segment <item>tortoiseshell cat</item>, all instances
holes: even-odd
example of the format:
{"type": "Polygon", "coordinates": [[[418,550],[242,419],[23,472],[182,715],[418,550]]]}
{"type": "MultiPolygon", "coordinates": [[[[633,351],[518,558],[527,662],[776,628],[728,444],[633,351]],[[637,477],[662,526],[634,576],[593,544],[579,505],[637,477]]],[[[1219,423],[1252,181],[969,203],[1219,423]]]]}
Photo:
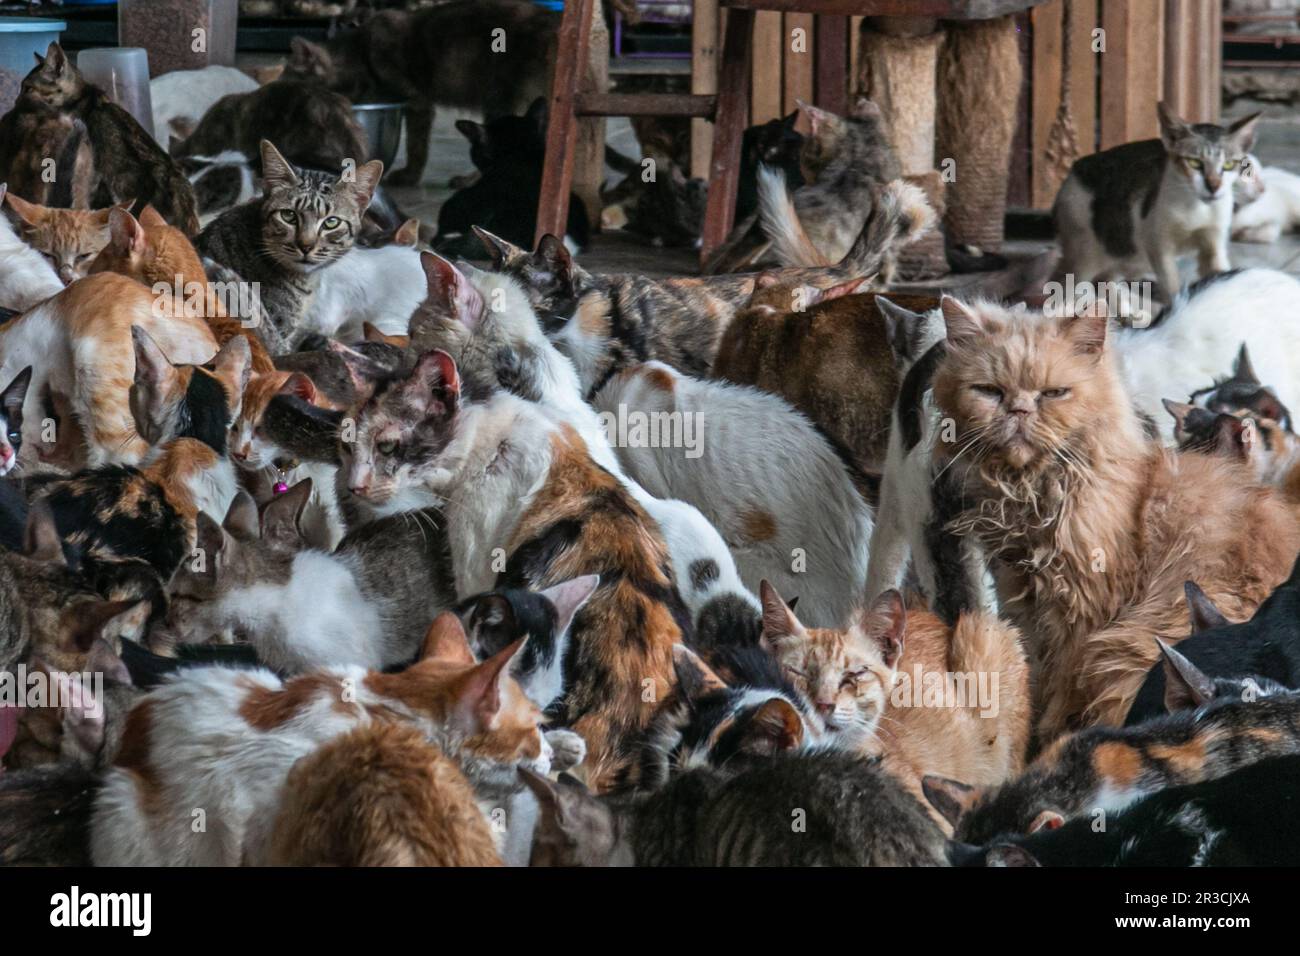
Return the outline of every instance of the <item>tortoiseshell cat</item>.
{"type": "Polygon", "coordinates": [[[129,209],[130,200],[116,206],[94,211],[48,207],[30,203],[11,193],[6,193],[4,198],[20,221],[19,231],[25,241],[47,259],[65,285],[88,274],[91,263],[109,241],[109,219],[112,208],[129,209]]]}

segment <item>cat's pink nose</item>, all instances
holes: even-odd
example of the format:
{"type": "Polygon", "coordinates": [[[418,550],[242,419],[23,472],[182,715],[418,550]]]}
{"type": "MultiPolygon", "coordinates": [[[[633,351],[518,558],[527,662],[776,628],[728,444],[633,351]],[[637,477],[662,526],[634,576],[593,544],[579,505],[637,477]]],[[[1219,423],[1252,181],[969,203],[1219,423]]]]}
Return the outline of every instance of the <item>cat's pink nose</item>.
{"type": "Polygon", "coordinates": [[[357,484],[350,486],[349,490],[354,496],[361,497],[366,497],[369,491],[370,486],[368,482],[363,484],[357,484]]]}
{"type": "Polygon", "coordinates": [[[834,713],[835,709],[834,703],[817,702],[815,705],[817,712],[823,716],[828,716],[834,713]]]}

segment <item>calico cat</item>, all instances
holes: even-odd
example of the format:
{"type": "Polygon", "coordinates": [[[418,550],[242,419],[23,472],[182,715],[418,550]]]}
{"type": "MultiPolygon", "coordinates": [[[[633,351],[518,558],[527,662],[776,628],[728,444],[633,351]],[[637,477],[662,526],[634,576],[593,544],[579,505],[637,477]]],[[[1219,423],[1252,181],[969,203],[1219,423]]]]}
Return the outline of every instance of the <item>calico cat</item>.
{"type": "MultiPolygon", "coordinates": [[[[481,246],[471,230],[476,225],[497,234],[509,242],[522,245],[531,243],[536,230],[536,219],[545,154],[547,99],[539,96],[522,116],[499,116],[481,124],[468,120],[457,120],[456,127],[469,141],[472,162],[483,174],[476,182],[453,193],[439,209],[435,250],[443,255],[473,257],[481,254],[481,246]]],[[[572,247],[585,248],[590,238],[590,225],[586,207],[577,195],[571,193],[565,239],[572,247]]]]}
{"type": "Polygon", "coordinates": [[[415,726],[376,721],[358,727],[327,742],[312,753],[297,760],[285,778],[268,846],[250,849],[244,861],[274,866],[502,866],[489,823],[476,803],[474,791],[455,763],[429,742],[415,726]]]}
{"type": "Polygon", "coordinates": [[[265,828],[273,823],[283,783],[297,760],[360,725],[381,722],[408,724],[455,762],[488,806],[519,788],[514,772],[519,765],[546,774],[550,766],[551,749],[538,725],[542,714],[505,672],[523,642],[517,642],[481,664],[472,663],[459,622],[450,614],[434,619],[419,660],[401,672],[386,674],[355,667],[317,670],[285,681],[262,669],[190,668],[146,697],[129,713],[121,749],[95,801],[90,848],[95,865],[238,865],[248,850],[267,845],[265,828]],[[204,807],[208,826],[200,833],[192,829],[191,807],[204,807]]]}
{"type": "Polygon", "coordinates": [[[671,649],[689,630],[690,624],[672,576],[667,550],[652,521],[612,474],[596,465],[578,431],[547,416],[538,406],[503,391],[482,395],[471,381],[463,394],[455,362],[443,351],[424,353],[410,376],[382,387],[356,414],[355,442],[341,444],[348,490],[381,514],[438,506],[447,532],[459,596],[501,587],[544,588],[584,574],[599,574],[602,583],[574,620],[565,667],[565,696],[552,710],[560,726],[569,727],[586,741],[591,755],[588,773],[593,785],[601,788],[627,759],[626,742],[650,721],[656,701],[671,687],[671,649]]]}
{"type": "MultiPolygon", "coordinates": [[[[198,221],[193,194],[182,172],[127,111],[113,102],[101,89],[85,81],[58,44],[53,42],[44,57],[36,54],[37,66],[24,78],[22,92],[10,116],[15,124],[22,113],[52,113],[84,122],[93,156],[95,173],[94,206],[104,206],[130,199],[142,206],[151,204],[169,222],[191,236],[198,234],[198,221]]],[[[0,141],[14,131],[0,127],[0,141]]]]}
{"type": "MultiPolygon", "coordinates": [[[[876,191],[902,176],[902,169],[890,143],[879,108],[865,96],[858,96],[845,118],[800,102],[800,110],[809,117],[811,131],[799,154],[805,184],[789,194],[782,169],[760,166],[757,176],[758,212],[752,219],[739,222],[724,244],[712,255],[704,270],[711,274],[749,270],[765,262],[785,266],[827,266],[842,259],[863,227],[863,221],[877,200],[876,191]]],[[[892,273],[892,256],[887,255],[881,269],[886,282],[892,273]]],[[[930,227],[932,219],[917,228],[923,232],[930,227]]]]}
{"type": "Polygon", "coordinates": [[[851,471],[832,447],[807,420],[778,397],[759,390],[690,378],[659,362],[650,362],[621,371],[594,396],[593,404],[611,435],[621,464],[639,485],[658,498],[676,498],[695,504],[723,536],[746,586],[754,590],[765,576],[789,593],[799,592],[806,618],[817,625],[836,626],[849,619],[866,573],[873,515],[851,471]],[[620,434],[619,421],[668,422],[666,434],[620,434]]]}
{"type": "Polygon", "coordinates": [[[361,227],[361,221],[382,173],[382,163],[376,160],[359,166],[350,182],[329,174],[295,169],[268,140],[261,141],[264,194],[260,201],[247,203],[222,214],[203,230],[196,243],[199,253],[234,271],[245,282],[260,283],[260,298],[269,323],[256,329],[270,352],[290,352],[302,333],[320,270],[336,262],[354,246],[361,227]]]}
{"type": "Polygon", "coordinates": [[[778,754],[739,773],[727,774],[711,768],[692,768],[649,796],[596,799],[579,784],[562,778],[558,785],[525,770],[520,772],[544,809],[534,840],[532,866],[946,866],[943,835],[918,802],[872,761],[836,750],[778,754]],[[791,821],[798,810],[807,827],[792,827],[791,821]]]}
{"type": "Polygon", "coordinates": [[[317,666],[359,666],[377,670],[405,664],[415,657],[431,619],[453,602],[443,527],[430,516],[409,512],[365,525],[345,537],[332,553],[302,548],[301,517],[313,488],[308,478],[269,502],[259,516],[255,502],[243,491],[235,496],[221,524],[204,514],[197,519],[196,544],[206,561],[184,563],[170,583],[171,606],[161,630],[150,635],[153,649],[180,643],[202,643],[227,634],[252,643],[260,661],[281,673],[301,673],[317,666]]]}
{"type": "Polygon", "coordinates": [[[1091,819],[1081,818],[1027,835],[1007,833],[985,847],[951,844],[948,853],[954,866],[1138,866],[1142,867],[1291,866],[1300,855],[1300,830],[1296,824],[1297,788],[1300,784],[1300,757],[1287,756],[1264,759],[1216,779],[1162,789],[1111,815],[1100,831],[1091,819]]]}
{"type": "Polygon", "coordinates": [[[340,31],[322,45],[294,37],[284,77],[318,83],[357,102],[394,101],[406,103],[407,164],[388,178],[393,185],[417,185],[425,166],[436,104],[475,110],[489,117],[519,114],[538,96],[547,95],[548,59],[560,16],[523,0],[457,0],[414,12],[384,10],[376,13],[357,29],[340,31]],[[503,29],[510,40],[505,50],[497,50],[489,25],[503,29]]]}
{"type": "Polygon", "coordinates": [[[259,157],[261,141],[275,141],[282,155],[293,165],[339,171],[347,161],[359,167],[369,156],[369,144],[346,98],[312,83],[283,78],[246,92],[227,94],[206,111],[192,132],[182,140],[170,142],[170,155],[178,161],[193,157],[216,156],[228,150],[250,157],[259,157]]]}
{"type": "Polygon", "coordinates": [[[1289,410],[1283,404],[1273,388],[1262,383],[1254,370],[1247,344],[1243,342],[1234,362],[1232,375],[1225,378],[1216,378],[1214,385],[1198,389],[1191,394],[1190,402],[1211,412],[1226,412],[1236,414],[1244,411],[1255,417],[1272,419],[1288,432],[1292,431],[1292,422],[1289,410]]]}
{"type": "Polygon", "coordinates": [[[922,782],[928,799],[953,825],[956,840],[982,845],[1006,833],[1031,833],[1078,818],[1094,820],[1123,809],[1141,798],[1165,788],[1217,779],[1264,758],[1300,753],[1300,695],[1286,691],[1248,701],[1235,697],[1218,698],[1196,709],[1181,710],[1131,727],[1093,727],[1062,737],[1032,761],[1019,777],[994,788],[973,788],[941,778],[928,777],[922,782]]]}
{"type": "Polygon", "coordinates": [[[1198,706],[1211,698],[1241,691],[1245,680],[1267,680],[1288,688],[1300,688],[1300,567],[1300,561],[1291,574],[1258,608],[1251,619],[1235,623],[1226,618],[1194,582],[1185,583],[1191,621],[1190,635],[1179,642],[1176,649],[1162,645],[1161,663],[1150,670],[1124,720],[1128,726],[1164,713],[1173,698],[1183,706],[1198,706]],[[1181,690],[1176,698],[1171,696],[1174,690],[1181,690]]]}
{"type": "Polygon", "coordinates": [[[5,193],[4,199],[20,220],[20,234],[25,242],[46,258],[64,285],[88,274],[91,262],[109,241],[109,217],[113,208],[128,210],[133,201],[129,200],[116,206],[95,211],[75,209],[57,209],[30,203],[11,193],[5,193]]]}
{"type": "Polygon", "coordinates": [[[981,544],[995,568],[1002,607],[1034,642],[1040,739],[1047,741],[1072,726],[1120,721],[1155,658],[1155,636],[1173,643],[1186,635],[1186,612],[1179,601],[1184,580],[1195,579],[1233,615],[1253,609],[1289,572],[1300,547],[1295,511],[1273,490],[1253,485],[1245,465],[1193,453],[1173,456],[1148,440],[1119,374],[1105,316],[1049,319],[985,304],[965,305],[945,296],[946,354],[934,373],[934,403],[954,424],[952,439],[935,444],[935,462],[952,476],[964,503],[947,530],[981,544]]]}
{"type": "Polygon", "coordinates": [[[32,367],[28,366],[17,374],[14,378],[0,393],[0,476],[9,475],[18,465],[18,455],[22,446],[23,407],[32,375],[32,367]]]}
{"type": "Polygon", "coordinates": [[[140,326],[132,326],[132,334],[136,356],[135,375],[130,394],[130,405],[138,434],[151,445],[159,446],[175,438],[192,438],[202,442],[222,457],[227,453],[227,438],[234,414],[240,409],[243,394],[250,377],[251,356],[247,339],[238,335],[229,339],[206,365],[173,365],[148,333],[140,326]]]}
{"type": "Polygon", "coordinates": [[[1052,210],[1062,248],[1060,271],[1082,284],[1110,274],[1132,279],[1154,270],[1157,295],[1168,303],[1181,288],[1177,261],[1180,256],[1196,252],[1200,278],[1229,269],[1228,242],[1233,203],[1233,187],[1254,141],[1258,112],[1224,127],[1206,123],[1190,124],[1177,117],[1163,102],[1157,105],[1161,138],[1129,143],[1079,158],[1059,191],[1052,210]]]}
{"type": "MultiPolygon", "coordinates": [[[[0,307],[20,312],[25,311],[61,291],[63,284],[50,262],[18,236],[5,216],[0,215],[0,258],[7,266],[0,274],[0,307]]],[[[9,196],[6,184],[0,182],[0,200],[9,196]]]]}
{"type": "Polygon", "coordinates": [[[1278,487],[1289,501],[1300,503],[1300,440],[1280,423],[1270,418],[1258,418],[1243,410],[1236,413],[1214,412],[1189,404],[1166,401],[1166,406],[1175,420],[1175,437],[1181,450],[1192,450],[1215,454],[1247,463],[1259,483],[1278,487]]]}

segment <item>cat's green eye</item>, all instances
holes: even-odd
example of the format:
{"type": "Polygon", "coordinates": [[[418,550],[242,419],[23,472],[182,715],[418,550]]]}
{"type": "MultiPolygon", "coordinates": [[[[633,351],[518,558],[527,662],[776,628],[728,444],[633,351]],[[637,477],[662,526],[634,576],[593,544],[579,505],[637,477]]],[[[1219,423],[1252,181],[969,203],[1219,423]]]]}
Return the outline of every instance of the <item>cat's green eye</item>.
{"type": "Polygon", "coordinates": [[[1234,160],[1225,160],[1222,167],[1226,171],[1230,171],[1234,169],[1238,166],[1238,161],[1234,160]]]}
{"type": "Polygon", "coordinates": [[[1043,398],[1052,399],[1063,398],[1070,394],[1070,389],[1066,387],[1044,389],[1041,394],[1043,398]]]}
{"type": "Polygon", "coordinates": [[[386,455],[390,455],[396,450],[398,443],[392,440],[381,442],[377,443],[377,448],[380,453],[386,455]]]}
{"type": "Polygon", "coordinates": [[[333,229],[338,227],[341,223],[341,219],[336,216],[329,216],[322,223],[323,228],[328,229],[333,229]]]}
{"type": "Polygon", "coordinates": [[[1202,160],[1188,157],[1185,161],[1189,167],[1196,170],[1200,170],[1203,165],[1202,160]]]}
{"type": "Polygon", "coordinates": [[[295,224],[297,220],[296,212],[294,210],[281,210],[277,213],[285,223],[291,224],[295,224]]]}

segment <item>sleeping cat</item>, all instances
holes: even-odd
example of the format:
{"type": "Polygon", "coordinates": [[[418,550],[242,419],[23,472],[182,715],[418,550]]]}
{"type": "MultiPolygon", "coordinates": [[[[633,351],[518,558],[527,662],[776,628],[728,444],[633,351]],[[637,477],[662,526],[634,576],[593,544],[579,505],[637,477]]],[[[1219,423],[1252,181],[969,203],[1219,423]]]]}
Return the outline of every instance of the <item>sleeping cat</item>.
{"type": "Polygon", "coordinates": [[[1046,742],[1071,726],[1120,721],[1156,656],[1155,636],[1173,643],[1186,635],[1186,612],[1179,600],[1184,580],[1195,579],[1233,615],[1253,609],[1290,571],[1300,547],[1295,509],[1277,493],[1253,485],[1245,465],[1193,453],[1173,455],[1148,440],[1120,376],[1105,316],[1050,319],[983,304],[967,306],[945,296],[946,354],[934,373],[934,403],[954,424],[952,439],[935,444],[936,464],[948,471],[963,498],[960,515],[948,522],[948,531],[980,543],[992,561],[1004,610],[1034,643],[1040,739],[1046,742]]]}
{"type": "Polygon", "coordinates": [[[301,337],[311,305],[319,271],[336,262],[355,245],[361,222],[383,170],[378,160],[359,166],[350,182],[326,173],[294,169],[268,140],[261,141],[264,193],[260,201],[247,203],[222,214],[203,230],[196,243],[199,253],[234,271],[245,282],[260,283],[259,294],[269,322],[256,331],[273,354],[291,351],[301,337]]]}
{"type": "Polygon", "coordinates": [[[255,502],[243,491],[235,496],[221,524],[204,514],[197,521],[196,545],[206,560],[184,562],[170,584],[171,606],[163,626],[150,639],[155,648],[177,643],[202,643],[227,633],[253,644],[262,663],[282,673],[301,673],[317,666],[359,666],[377,670],[405,664],[414,658],[431,619],[453,602],[443,529],[431,516],[410,512],[367,524],[343,538],[333,553],[302,548],[300,518],[312,491],[309,478],[270,500],[259,517],[255,502]]]}
{"type": "MultiPolygon", "coordinates": [[[[16,235],[7,218],[0,214],[0,259],[7,266],[0,274],[0,307],[22,312],[61,291],[63,284],[47,259],[16,235]]],[[[0,200],[8,197],[7,185],[0,182],[0,200]]]]}
{"type": "Polygon", "coordinates": [[[248,850],[264,846],[284,781],[297,760],[352,729],[378,720],[408,724],[454,761],[489,807],[519,787],[514,771],[521,766],[546,774],[552,753],[539,725],[541,713],[505,672],[523,642],[517,642],[481,664],[465,661],[465,638],[454,615],[442,615],[431,625],[420,659],[405,670],[389,674],[352,667],[319,670],[283,681],[265,669],[190,668],[146,696],[129,714],[121,750],[96,799],[91,836],[92,857],[96,865],[238,865],[248,850]],[[191,809],[204,807],[206,828],[195,833],[191,809]]]}
{"type": "Polygon", "coordinates": [[[562,776],[558,785],[525,770],[521,774],[544,808],[535,836],[531,864],[544,866],[946,866],[943,835],[918,802],[874,762],[842,751],[822,751],[781,753],[732,775],[710,767],[691,768],[657,791],[644,796],[596,799],[577,782],[562,776]]]}
{"type": "Polygon", "coordinates": [[[25,242],[46,258],[64,285],[88,274],[91,262],[109,241],[109,216],[113,208],[128,210],[133,201],[128,200],[116,206],[95,211],[76,209],[58,209],[30,203],[11,193],[6,193],[3,197],[20,221],[20,234],[25,242]]]}
{"type": "Polygon", "coordinates": [[[1176,116],[1164,103],[1157,104],[1161,138],[1124,144],[1077,159],[1061,187],[1052,210],[1062,248],[1061,273],[1071,274],[1076,284],[1116,277],[1135,280],[1154,270],[1157,295],[1168,303],[1181,288],[1177,259],[1195,252],[1200,277],[1229,269],[1228,243],[1233,204],[1233,186],[1254,140],[1258,112],[1224,127],[1206,123],[1188,124],[1176,116]]]}

